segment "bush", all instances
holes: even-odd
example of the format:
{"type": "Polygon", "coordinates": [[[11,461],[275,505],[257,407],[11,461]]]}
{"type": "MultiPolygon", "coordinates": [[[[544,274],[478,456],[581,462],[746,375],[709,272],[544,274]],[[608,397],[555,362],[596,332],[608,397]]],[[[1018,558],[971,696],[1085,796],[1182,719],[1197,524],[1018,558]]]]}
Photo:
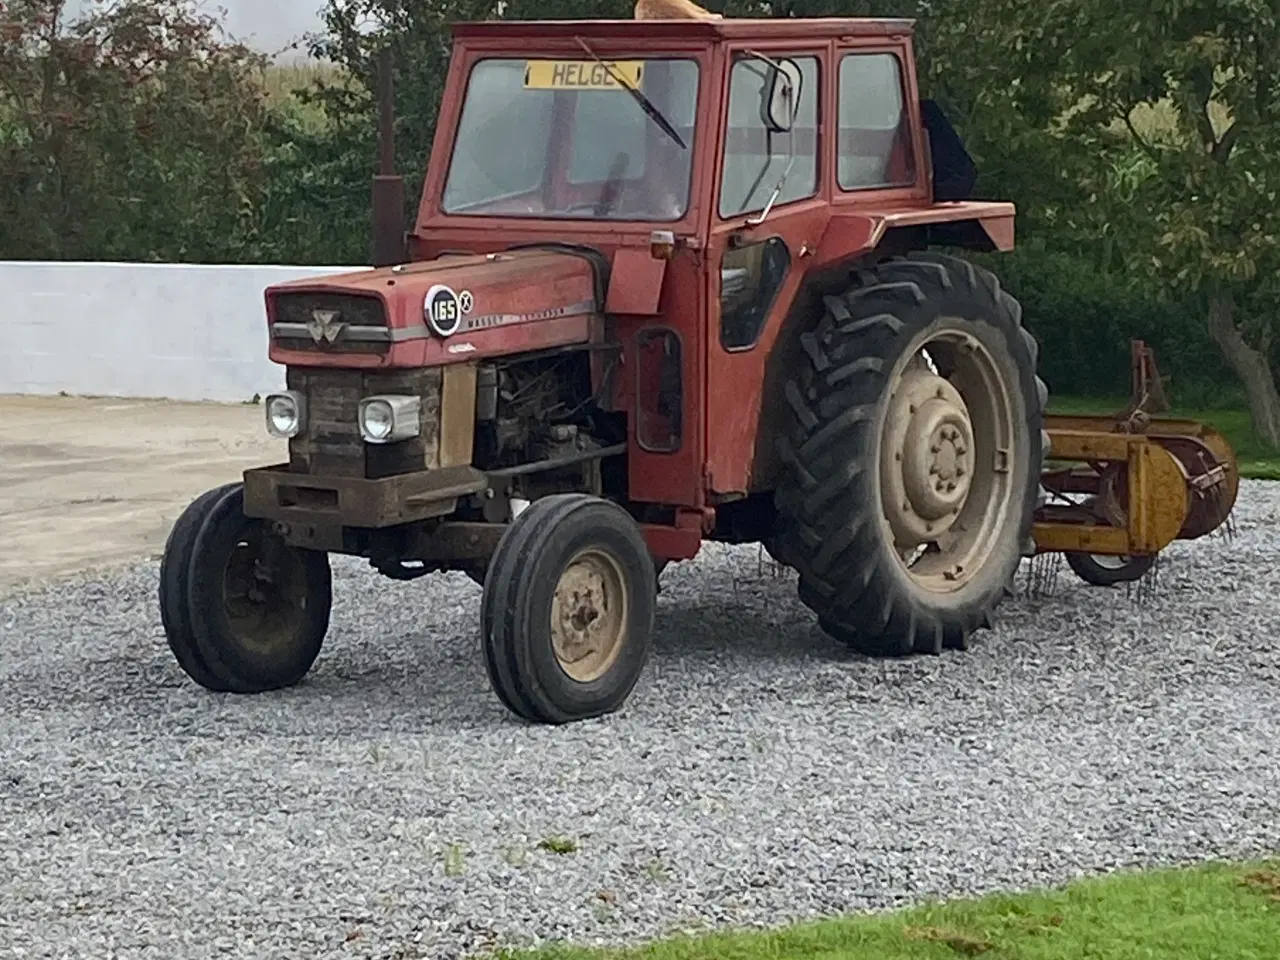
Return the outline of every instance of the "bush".
{"type": "Polygon", "coordinates": [[[1011,293],[1022,302],[1026,325],[1041,343],[1040,370],[1053,395],[1125,397],[1130,391],[1129,342],[1136,337],[1152,345],[1170,400],[1180,406],[1221,408],[1241,403],[1240,388],[1206,332],[1204,306],[1191,300],[1170,302],[1154,287],[1097,269],[1092,257],[1030,245],[989,261],[1011,293]]]}

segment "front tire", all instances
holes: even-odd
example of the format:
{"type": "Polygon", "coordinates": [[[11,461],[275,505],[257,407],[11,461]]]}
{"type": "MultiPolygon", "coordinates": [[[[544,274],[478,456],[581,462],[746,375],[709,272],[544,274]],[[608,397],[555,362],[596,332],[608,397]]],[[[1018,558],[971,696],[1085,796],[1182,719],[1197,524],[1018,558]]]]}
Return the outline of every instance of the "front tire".
{"type": "Polygon", "coordinates": [[[189,571],[195,540],[209,512],[217,502],[237,485],[227,484],[203,493],[183,511],[168,535],[160,564],[158,600],[162,624],[168,647],[182,670],[199,685],[214,692],[228,692],[230,680],[212,671],[197,645],[188,610],[189,571]]]}
{"type": "Polygon", "coordinates": [[[656,605],[655,566],[636,521],[617,504],[582,493],[538,498],[508,526],[490,563],[482,600],[482,644],[491,687],[510,711],[530,722],[561,724],[607,715],[621,707],[638,681],[647,659],[656,605]]]}
{"type": "Polygon", "coordinates": [[[859,282],[842,294],[825,298],[826,310],[816,329],[801,336],[805,362],[785,390],[793,424],[778,444],[785,471],[775,495],[780,530],[772,551],[798,570],[800,599],[818,614],[821,628],[866,654],[888,657],[966,647],[974,631],[990,626],[993,613],[1009,591],[1021,559],[1035,549],[1030,536],[1046,446],[1042,417],[1047,391],[1035,372],[1037,344],[1021,325],[1021,308],[990,273],[962,260],[932,253],[883,262],[859,273],[859,282]]]}
{"type": "Polygon", "coordinates": [[[264,521],[244,516],[242,484],[235,484],[201,505],[198,531],[193,540],[187,562],[186,604],[191,633],[201,659],[219,685],[211,688],[245,695],[294,686],[308,673],[318,655],[328,629],[332,598],[332,579],[327,554],[288,546],[264,521]]]}

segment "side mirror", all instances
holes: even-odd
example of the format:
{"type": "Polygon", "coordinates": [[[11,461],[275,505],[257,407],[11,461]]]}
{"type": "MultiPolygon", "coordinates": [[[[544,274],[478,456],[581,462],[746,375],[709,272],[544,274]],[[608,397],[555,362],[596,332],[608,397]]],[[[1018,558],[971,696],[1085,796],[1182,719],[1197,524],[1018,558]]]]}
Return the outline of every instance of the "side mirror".
{"type": "Polygon", "coordinates": [[[763,92],[762,117],[768,129],[776,133],[784,133],[791,130],[797,117],[802,89],[803,76],[799,66],[792,60],[781,60],[770,64],[768,79],[763,92]]]}

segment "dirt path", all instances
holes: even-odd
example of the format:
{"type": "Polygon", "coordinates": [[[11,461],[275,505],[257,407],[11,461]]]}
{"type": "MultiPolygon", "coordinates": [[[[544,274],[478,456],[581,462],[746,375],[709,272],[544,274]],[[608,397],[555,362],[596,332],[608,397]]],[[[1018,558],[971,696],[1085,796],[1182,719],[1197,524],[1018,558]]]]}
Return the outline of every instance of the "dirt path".
{"type": "Polygon", "coordinates": [[[210,487],[236,479],[246,467],[283,460],[284,444],[265,433],[260,406],[176,403],[161,401],[4,396],[0,398],[0,596],[25,583],[87,568],[110,565],[160,553],[172,523],[193,498],[210,487]]]}

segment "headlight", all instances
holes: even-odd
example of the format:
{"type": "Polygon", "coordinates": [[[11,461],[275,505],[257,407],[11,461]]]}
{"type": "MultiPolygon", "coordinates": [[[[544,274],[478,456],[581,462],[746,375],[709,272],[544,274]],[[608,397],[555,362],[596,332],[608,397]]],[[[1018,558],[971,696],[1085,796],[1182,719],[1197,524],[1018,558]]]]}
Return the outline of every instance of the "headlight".
{"type": "Polygon", "coordinates": [[[268,395],[264,404],[267,430],[273,436],[284,439],[292,438],[298,434],[302,428],[305,402],[303,395],[294,390],[268,395]]]}
{"type": "Polygon", "coordinates": [[[395,442],[417,436],[420,431],[420,398],[403,396],[376,396],[363,399],[359,407],[359,425],[362,438],[367,442],[379,444],[395,442]]]}

